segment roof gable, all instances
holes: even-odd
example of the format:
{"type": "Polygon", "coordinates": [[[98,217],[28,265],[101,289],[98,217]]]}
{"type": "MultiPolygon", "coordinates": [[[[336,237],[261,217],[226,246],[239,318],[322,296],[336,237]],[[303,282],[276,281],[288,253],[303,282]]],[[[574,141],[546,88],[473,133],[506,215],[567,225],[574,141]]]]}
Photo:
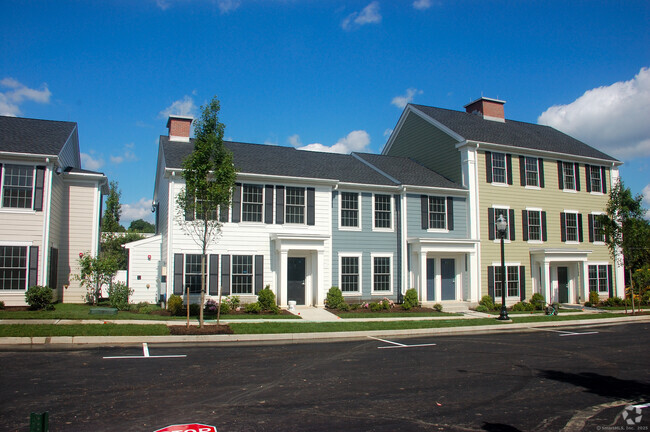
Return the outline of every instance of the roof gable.
{"type": "Polygon", "coordinates": [[[30,154],[58,156],[61,151],[70,137],[77,128],[77,124],[74,122],[54,121],[14,117],[0,116],[0,151],[4,152],[30,154]]]}

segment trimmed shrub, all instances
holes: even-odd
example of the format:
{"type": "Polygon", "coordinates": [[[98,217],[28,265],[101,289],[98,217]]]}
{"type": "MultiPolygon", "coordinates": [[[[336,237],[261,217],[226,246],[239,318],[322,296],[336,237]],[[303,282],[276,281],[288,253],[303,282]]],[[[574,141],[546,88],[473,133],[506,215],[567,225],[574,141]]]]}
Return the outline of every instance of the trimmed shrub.
{"type": "Polygon", "coordinates": [[[254,302],[256,303],[250,303],[245,306],[245,312],[248,313],[252,313],[259,314],[261,311],[262,310],[260,305],[259,302],[254,302]]]}
{"type": "Polygon", "coordinates": [[[267,285],[264,289],[259,292],[258,297],[258,302],[262,311],[276,311],[277,307],[275,294],[271,291],[270,286],[267,285]]]}
{"type": "Polygon", "coordinates": [[[625,303],[622,301],[624,300],[619,297],[613,297],[606,299],[603,303],[604,305],[608,307],[621,306],[625,303]]]}
{"type": "Polygon", "coordinates": [[[443,311],[443,307],[442,304],[438,303],[437,303],[433,305],[433,309],[437,312],[441,312],[443,311]]]}
{"type": "Polygon", "coordinates": [[[5,305],[4,301],[0,301],[0,310],[4,310],[5,309],[5,305]]]}
{"type": "Polygon", "coordinates": [[[326,308],[333,309],[340,309],[342,304],[346,304],[341,291],[338,287],[334,286],[329,289],[327,294],[325,302],[326,308]]]}
{"type": "MultiPolygon", "coordinates": [[[[643,305],[650,305],[650,290],[647,290],[643,295],[641,299],[641,301],[643,305]]],[[[0,308],[0,309],[4,308],[4,304],[2,304],[0,308]]]]}
{"type": "MultiPolygon", "coordinates": [[[[351,308],[351,306],[344,302],[339,305],[338,310],[343,311],[349,311],[351,308]]],[[[358,304],[357,303],[356,307],[352,308],[354,309],[358,308],[358,304]]]]}
{"type": "Polygon", "coordinates": [[[371,302],[369,305],[371,311],[376,312],[383,310],[383,305],[380,303],[375,302],[371,302]]]}
{"type": "Polygon", "coordinates": [[[198,316],[200,313],[201,306],[198,304],[190,304],[190,316],[198,316]]]}
{"type": "Polygon", "coordinates": [[[593,305],[597,305],[600,301],[598,292],[594,291],[590,291],[589,294],[589,303],[591,303],[593,305]]]}
{"type": "Polygon", "coordinates": [[[414,307],[419,307],[420,305],[416,289],[412,288],[407,290],[404,296],[404,298],[402,308],[405,310],[409,310],[414,307]]]}
{"type": "Polygon", "coordinates": [[[111,307],[116,308],[121,311],[129,310],[129,296],[133,295],[133,290],[121,282],[116,282],[109,286],[108,290],[109,302],[111,307]]]}
{"type": "Polygon", "coordinates": [[[535,293],[531,298],[530,302],[533,306],[535,311],[536,310],[544,310],[545,300],[543,295],[539,293],[535,293]]]}
{"type": "Polygon", "coordinates": [[[41,286],[36,285],[29,288],[25,294],[25,300],[29,305],[31,310],[40,310],[44,309],[49,310],[53,310],[54,306],[51,304],[53,296],[52,288],[41,286]]]}
{"type": "Polygon", "coordinates": [[[527,302],[519,302],[515,304],[514,304],[512,308],[513,311],[534,311],[536,307],[532,304],[527,302]]]}
{"type": "MultiPolygon", "coordinates": [[[[217,301],[213,299],[209,298],[211,299],[206,300],[204,307],[204,312],[208,314],[216,314],[218,307],[219,306],[217,301]]],[[[222,301],[222,305],[223,307],[223,303],[222,301]]],[[[223,310],[222,308],[222,312],[223,314],[223,310]]]]}
{"type": "Polygon", "coordinates": [[[491,311],[484,305],[479,304],[475,309],[477,312],[481,312],[486,313],[491,311]]]}
{"type": "Polygon", "coordinates": [[[178,295],[173,294],[169,298],[167,302],[167,309],[172,315],[177,316],[182,315],[183,307],[183,302],[182,298],[178,295]]]}
{"type": "Polygon", "coordinates": [[[495,310],[495,306],[494,301],[491,296],[487,295],[484,295],[479,302],[479,305],[481,305],[485,306],[488,310],[492,311],[495,310]]]}
{"type": "Polygon", "coordinates": [[[584,306],[587,307],[593,307],[592,303],[588,301],[586,302],[585,302],[584,306]]]}

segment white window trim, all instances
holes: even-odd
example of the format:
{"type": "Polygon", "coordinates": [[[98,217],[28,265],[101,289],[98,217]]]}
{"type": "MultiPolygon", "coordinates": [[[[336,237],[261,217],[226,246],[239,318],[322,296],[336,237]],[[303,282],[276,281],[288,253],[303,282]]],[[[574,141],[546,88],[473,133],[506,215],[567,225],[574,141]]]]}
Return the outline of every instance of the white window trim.
{"type": "Polygon", "coordinates": [[[540,165],[540,158],[539,158],[532,156],[524,156],[524,178],[525,188],[527,189],[536,190],[540,190],[542,189],[540,185],[541,184],[540,165]],[[537,167],[537,181],[538,185],[536,186],[527,184],[527,178],[526,159],[529,158],[536,159],[537,167]]]}
{"type": "MultiPolygon", "coordinates": [[[[593,233],[590,233],[593,235],[594,241],[592,244],[597,245],[606,245],[606,242],[604,241],[596,241],[595,239],[596,235],[595,228],[595,217],[594,219],[594,226],[593,233]]],[[[603,212],[591,212],[591,215],[594,216],[599,216],[604,215],[607,213],[603,212]]]]}
{"type": "MultiPolygon", "coordinates": [[[[291,226],[303,226],[307,225],[307,194],[306,187],[296,186],[286,186],[284,191],[285,195],[284,200],[284,223],[291,226]],[[288,214],[287,209],[288,206],[287,201],[287,192],[288,188],[301,189],[303,190],[303,197],[304,201],[303,210],[303,223],[292,222],[288,222],[287,219],[288,214]]],[[[266,200],[266,196],[262,199],[266,200]]],[[[265,215],[262,216],[265,217],[265,215]]]]}
{"type": "Polygon", "coordinates": [[[578,231],[579,230],[579,226],[578,217],[579,211],[575,210],[562,210],[565,214],[565,236],[567,239],[564,243],[567,244],[575,245],[579,245],[580,243],[580,235],[578,231]],[[577,239],[574,241],[572,240],[568,240],[568,222],[567,224],[566,214],[575,214],[576,216],[576,235],[577,239]]]}
{"type": "Polygon", "coordinates": [[[375,295],[379,296],[382,295],[392,295],[394,291],[393,280],[394,280],[393,263],[394,262],[392,253],[371,253],[371,295],[375,295]],[[375,276],[374,267],[374,258],[389,258],[390,273],[390,277],[389,279],[390,283],[390,287],[389,291],[376,291],[374,288],[374,274],[375,276]]]}
{"type": "Polygon", "coordinates": [[[24,297],[24,292],[27,291],[29,282],[29,267],[31,259],[31,254],[30,247],[32,246],[32,242],[19,242],[3,241],[0,246],[17,247],[26,247],[26,250],[25,285],[23,289],[0,289],[1,293],[8,294],[15,293],[13,294],[21,293],[24,297]]]}
{"type": "Polygon", "coordinates": [[[577,193],[577,186],[576,169],[575,164],[574,162],[570,162],[562,161],[563,184],[563,188],[562,191],[564,192],[573,193],[577,193]],[[564,164],[569,164],[572,166],[573,172],[574,185],[573,189],[567,189],[565,186],[565,182],[564,177],[565,179],[564,170],[564,164]]]}
{"type": "Polygon", "coordinates": [[[36,167],[35,165],[20,163],[12,163],[2,162],[2,171],[0,177],[0,212],[6,213],[29,214],[35,214],[34,205],[36,181],[36,167]],[[29,208],[4,207],[4,184],[6,172],[6,165],[14,165],[21,166],[32,167],[32,192],[31,207],[29,208]]]}
{"type": "MultiPolygon", "coordinates": [[[[496,222],[497,216],[496,211],[497,209],[502,210],[506,210],[506,213],[508,225],[508,233],[507,238],[504,238],[504,243],[507,244],[511,243],[510,234],[510,219],[509,221],[510,206],[494,205],[492,207],[495,211],[495,224],[496,222]]],[[[495,231],[495,238],[492,243],[500,243],[501,240],[498,235],[495,231]]],[[[495,229],[495,228],[496,227],[492,226],[488,228],[491,230],[495,230],[495,229]]]]}
{"type": "Polygon", "coordinates": [[[362,195],[360,192],[344,191],[339,191],[338,198],[338,229],[342,231],[362,231],[362,195]],[[344,226],[342,224],[342,215],[343,211],[342,206],[342,197],[343,193],[347,193],[356,194],[357,196],[358,209],[357,210],[358,214],[358,218],[357,220],[358,224],[356,227],[344,226]]]}
{"type": "MultiPolygon", "coordinates": [[[[506,298],[511,300],[520,299],[521,291],[521,285],[520,270],[518,276],[519,285],[518,290],[520,295],[514,296],[510,296],[506,295],[506,298]]],[[[507,274],[507,268],[515,266],[521,268],[521,262],[505,262],[506,272],[507,274]]],[[[492,267],[501,267],[501,262],[492,262],[492,267]]],[[[500,295],[496,296],[496,286],[494,286],[495,292],[495,299],[500,299],[501,297],[500,295]]],[[[495,285],[495,280],[493,280],[493,284],[495,285]]],[[[506,293],[507,295],[507,284],[506,286],[506,293]]],[[[496,273],[493,275],[496,276],[496,273]]]]}
{"type": "Polygon", "coordinates": [[[255,183],[242,183],[241,187],[240,196],[240,207],[239,224],[248,225],[255,225],[264,224],[265,218],[265,211],[266,189],[263,184],[255,183]],[[244,187],[248,185],[249,186],[257,186],[261,187],[262,191],[261,210],[261,221],[244,221],[244,187]]]}
{"type": "MultiPolygon", "coordinates": [[[[588,260],[587,265],[587,273],[586,277],[587,281],[587,289],[589,289],[589,279],[590,281],[588,267],[591,266],[606,266],[611,265],[611,263],[606,261],[600,262],[601,261],[595,262],[589,262],[588,260]]],[[[609,276],[607,273],[607,290],[605,291],[599,291],[601,290],[596,291],[599,295],[604,293],[607,294],[609,293],[609,276]]],[[[614,274],[612,274],[612,277],[614,277],[614,274]]]]}
{"type": "Polygon", "coordinates": [[[526,242],[529,244],[542,244],[544,243],[543,238],[542,215],[543,209],[541,208],[526,207],[525,210],[528,212],[539,212],[540,220],[540,239],[538,240],[530,240],[530,226],[529,221],[527,221],[529,228],[529,240],[526,242]]]}
{"type": "Polygon", "coordinates": [[[394,210],[394,203],[393,205],[394,197],[390,194],[381,194],[373,193],[372,198],[372,230],[379,232],[394,232],[394,224],[393,220],[394,210]],[[379,228],[375,226],[376,219],[375,218],[376,214],[375,201],[376,195],[382,195],[389,196],[390,210],[390,228],[379,228]]]}
{"type": "Polygon", "coordinates": [[[448,201],[446,196],[434,195],[428,195],[427,208],[427,221],[430,225],[430,202],[431,198],[442,198],[444,203],[445,208],[444,212],[445,224],[445,228],[433,228],[429,227],[427,230],[428,233],[449,233],[448,225],[449,227],[448,214],[448,201]]]}
{"type": "MultiPolygon", "coordinates": [[[[590,193],[594,195],[606,195],[602,191],[603,178],[602,175],[602,166],[598,165],[591,165],[591,167],[598,167],[598,173],[600,180],[600,187],[595,191],[592,184],[590,182],[590,193]]],[[[593,180],[593,175],[590,171],[590,180],[593,180]]]]}
{"type": "Polygon", "coordinates": [[[506,153],[498,152],[491,152],[491,165],[492,171],[491,176],[492,180],[491,184],[497,186],[505,187],[509,187],[508,180],[508,165],[507,161],[508,159],[506,153]],[[504,182],[499,182],[495,181],[495,177],[494,172],[495,169],[494,158],[497,153],[503,155],[504,161],[504,182]]]}
{"type": "MultiPolygon", "coordinates": [[[[249,252],[231,252],[230,254],[230,296],[256,297],[255,290],[255,253],[249,252]],[[233,270],[234,268],[234,256],[250,256],[252,260],[251,267],[252,268],[251,275],[251,293],[233,293],[233,279],[235,275],[233,270]]],[[[205,287],[208,288],[208,292],[210,287],[205,287]]],[[[218,276],[221,278],[221,275],[218,276]]]]}
{"type": "Polygon", "coordinates": [[[363,285],[362,281],[363,271],[363,253],[358,253],[342,252],[338,254],[338,285],[341,290],[343,296],[349,296],[353,297],[362,295],[362,289],[363,285]],[[358,280],[358,291],[348,292],[344,292],[342,289],[342,258],[354,258],[358,258],[359,277],[358,280]]]}

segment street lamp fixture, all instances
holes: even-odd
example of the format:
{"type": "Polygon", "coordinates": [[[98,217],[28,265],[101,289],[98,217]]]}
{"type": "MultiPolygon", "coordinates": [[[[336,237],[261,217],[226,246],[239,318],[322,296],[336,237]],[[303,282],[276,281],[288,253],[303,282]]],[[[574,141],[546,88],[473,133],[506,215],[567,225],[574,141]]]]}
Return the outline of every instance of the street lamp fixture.
{"type": "Polygon", "coordinates": [[[508,228],[508,224],[502,213],[497,219],[496,224],[497,232],[500,238],[501,250],[501,264],[502,302],[500,314],[497,320],[510,320],[507,312],[506,305],[506,293],[507,289],[506,276],[505,260],[504,255],[504,240],[506,236],[508,228]]]}

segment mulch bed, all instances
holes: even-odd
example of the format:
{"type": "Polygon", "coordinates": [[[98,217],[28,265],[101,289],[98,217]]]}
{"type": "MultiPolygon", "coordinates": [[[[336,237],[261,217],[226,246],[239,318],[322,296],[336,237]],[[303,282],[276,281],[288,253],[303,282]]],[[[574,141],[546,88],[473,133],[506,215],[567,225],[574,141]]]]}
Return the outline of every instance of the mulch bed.
{"type": "Polygon", "coordinates": [[[373,311],[369,308],[364,308],[360,307],[356,309],[350,309],[349,311],[331,310],[327,310],[338,315],[344,315],[350,313],[380,313],[389,314],[398,312],[401,313],[439,313],[432,308],[420,307],[414,307],[408,310],[404,310],[401,305],[396,305],[390,309],[382,309],[378,311],[373,311]]]}
{"type": "Polygon", "coordinates": [[[179,326],[180,325],[169,326],[170,333],[173,335],[201,335],[224,334],[233,334],[233,330],[227,325],[215,325],[209,324],[202,327],[194,326],[185,327],[185,325],[179,326]]]}

